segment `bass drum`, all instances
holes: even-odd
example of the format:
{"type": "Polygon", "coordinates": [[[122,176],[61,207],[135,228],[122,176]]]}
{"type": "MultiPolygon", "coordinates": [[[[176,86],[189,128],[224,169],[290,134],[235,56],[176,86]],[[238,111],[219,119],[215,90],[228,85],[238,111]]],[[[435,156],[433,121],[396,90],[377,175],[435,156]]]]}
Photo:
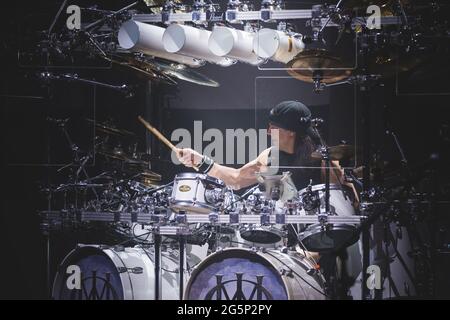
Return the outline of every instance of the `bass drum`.
{"type": "MultiPolygon", "coordinates": [[[[153,250],[145,249],[138,247],[115,249],[111,247],[96,245],[81,245],[69,253],[60,265],[55,278],[52,293],[53,299],[60,300],[154,300],[154,275],[153,250]],[[80,279],[78,289],[76,278],[78,272],[80,279]]],[[[163,252],[162,257],[161,290],[160,299],[172,300],[179,299],[179,281],[178,262],[177,258],[163,252]]]]}
{"type": "Polygon", "coordinates": [[[269,250],[261,252],[237,248],[229,248],[217,252],[209,256],[195,268],[186,287],[185,299],[192,300],[324,300],[325,296],[323,292],[323,279],[308,259],[296,253],[287,254],[274,250],[269,250]]]}

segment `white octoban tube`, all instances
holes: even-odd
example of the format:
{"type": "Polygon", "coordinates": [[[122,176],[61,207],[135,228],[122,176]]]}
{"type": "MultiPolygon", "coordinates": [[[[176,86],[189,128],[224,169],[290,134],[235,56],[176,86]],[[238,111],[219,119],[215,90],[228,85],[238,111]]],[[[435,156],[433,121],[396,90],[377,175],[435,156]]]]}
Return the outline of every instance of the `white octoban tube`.
{"type": "Polygon", "coordinates": [[[204,63],[195,58],[167,52],[164,48],[162,39],[165,29],[161,27],[156,26],[131,20],[128,20],[121,25],[118,34],[118,41],[121,48],[133,51],[138,51],[153,56],[162,58],[195,67],[201,66],[204,63]]]}
{"type": "Polygon", "coordinates": [[[208,47],[208,41],[211,34],[211,31],[196,28],[189,26],[177,24],[171,24],[165,31],[162,38],[164,49],[170,53],[175,53],[205,60],[223,66],[228,66],[236,62],[235,61],[225,57],[221,57],[211,53],[208,47]]]}
{"type": "Polygon", "coordinates": [[[284,32],[267,28],[263,28],[257,32],[254,38],[253,47],[254,52],[260,57],[264,59],[269,59],[283,63],[287,63],[295,57],[296,55],[304,50],[305,46],[301,38],[288,35],[284,32]]]}
{"type": "Polygon", "coordinates": [[[253,42],[255,35],[255,33],[248,32],[231,28],[220,26],[215,26],[209,38],[208,45],[209,49],[214,55],[222,57],[228,57],[236,60],[254,65],[258,65],[265,60],[256,55],[253,50],[253,42]]]}

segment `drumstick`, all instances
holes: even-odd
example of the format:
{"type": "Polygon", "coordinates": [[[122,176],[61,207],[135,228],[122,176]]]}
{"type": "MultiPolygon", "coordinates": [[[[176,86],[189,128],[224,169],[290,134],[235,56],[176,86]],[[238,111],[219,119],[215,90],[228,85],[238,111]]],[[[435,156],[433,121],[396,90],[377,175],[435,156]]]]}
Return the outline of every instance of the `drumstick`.
{"type": "MultiPolygon", "coordinates": [[[[140,116],[138,116],[138,120],[151,132],[161,141],[173,151],[178,154],[181,150],[173,145],[170,141],[159,132],[156,128],[151,125],[145,120],[140,116]]],[[[193,168],[197,171],[199,170],[198,168],[194,166],[193,168]]]]}

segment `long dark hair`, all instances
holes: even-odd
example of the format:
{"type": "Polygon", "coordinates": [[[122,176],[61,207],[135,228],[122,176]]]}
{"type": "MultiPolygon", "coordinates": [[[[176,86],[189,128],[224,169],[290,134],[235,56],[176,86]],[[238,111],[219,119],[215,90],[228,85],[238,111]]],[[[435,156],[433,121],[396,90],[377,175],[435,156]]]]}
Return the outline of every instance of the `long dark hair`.
{"type": "Polygon", "coordinates": [[[296,138],[294,149],[296,156],[296,165],[301,166],[311,166],[314,162],[311,156],[312,153],[316,150],[316,146],[310,136],[297,133],[296,138]]]}

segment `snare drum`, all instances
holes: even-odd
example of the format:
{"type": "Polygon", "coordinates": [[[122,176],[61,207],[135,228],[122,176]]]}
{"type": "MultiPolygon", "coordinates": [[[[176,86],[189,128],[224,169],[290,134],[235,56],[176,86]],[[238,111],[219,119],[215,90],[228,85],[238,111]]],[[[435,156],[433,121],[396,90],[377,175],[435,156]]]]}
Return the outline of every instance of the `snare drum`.
{"type": "Polygon", "coordinates": [[[220,180],[211,177],[204,174],[190,173],[177,174],[175,178],[171,197],[169,202],[171,209],[176,212],[183,211],[194,213],[208,214],[214,211],[218,211],[223,203],[226,189],[224,183],[220,180]]]}
{"type": "MultiPolygon", "coordinates": [[[[303,232],[299,233],[299,239],[306,248],[310,251],[320,252],[334,249],[347,242],[352,240],[354,242],[347,243],[350,245],[356,242],[358,238],[351,239],[356,228],[354,225],[344,224],[329,224],[325,226],[318,223],[307,226],[303,232]]],[[[335,184],[330,184],[330,197],[329,201],[330,215],[345,217],[346,216],[351,216],[356,214],[353,204],[353,195],[350,190],[343,186],[335,184]]],[[[303,189],[299,192],[299,196],[302,206],[301,215],[317,215],[325,213],[325,184],[311,186],[311,189],[307,188],[303,189]]]]}

